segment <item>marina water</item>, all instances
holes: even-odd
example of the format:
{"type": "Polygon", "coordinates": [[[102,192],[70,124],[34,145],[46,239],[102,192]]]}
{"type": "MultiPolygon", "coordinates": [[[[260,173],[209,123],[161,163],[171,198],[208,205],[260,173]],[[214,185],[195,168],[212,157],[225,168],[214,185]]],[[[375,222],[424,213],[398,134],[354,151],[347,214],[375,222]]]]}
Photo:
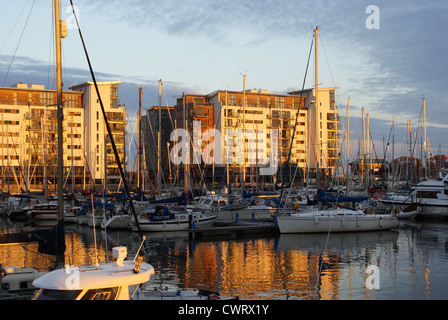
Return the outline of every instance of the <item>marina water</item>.
{"type": "MultiPolygon", "coordinates": [[[[400,227],[389,231],[375,232],[289,235],[283,234],[276,236],[255,236],[239,238],[230,236],[190,241],[187,232],[146,233],[150,254],[149,261],[156,270],[156,276],[151,282],[151,286],[160,288],[169,287],[216,290],[223,294],[238,296],[242,299],[288,300],[439,300],[448,298],[448,272],[448,222],[443,220],[402,221],[400,227]]],[[[95,236],[92,227],[67,224],[66,246],[66,262],[77,265],[94,262],[96,252],[100,261],[104,261],[113,246],[120,245],[136,248],[141,240],[137,232],[96,229],[96,251],[94,243],[95,236]]],[[[41,272],[52,266],[54,257],[38,254],[37,244],[14,244],[0,247],[0,263],[4,266],[36,267],[41,272]]],[[[0,219],[0,229],[3,233],[30,227],[0,219]]]]}

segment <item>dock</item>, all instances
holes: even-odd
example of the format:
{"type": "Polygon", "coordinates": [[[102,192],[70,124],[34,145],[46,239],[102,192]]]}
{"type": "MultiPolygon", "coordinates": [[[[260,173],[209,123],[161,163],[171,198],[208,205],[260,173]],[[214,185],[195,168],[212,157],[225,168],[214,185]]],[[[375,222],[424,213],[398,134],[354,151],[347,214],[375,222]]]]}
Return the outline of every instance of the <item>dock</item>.
{"type": "Polygon", "coordinates": [[[214,225],[210,227],[202,228],[197,228],[189,229],[189,236],[190,240],[199,240],[205,238],[229,237],[234,238],[241,237],[249,235],[255,235],[274,236],[279,234],[279,230],[277,225],[273,222],[269,222],[233,221],[216,221],[214,225]]]}

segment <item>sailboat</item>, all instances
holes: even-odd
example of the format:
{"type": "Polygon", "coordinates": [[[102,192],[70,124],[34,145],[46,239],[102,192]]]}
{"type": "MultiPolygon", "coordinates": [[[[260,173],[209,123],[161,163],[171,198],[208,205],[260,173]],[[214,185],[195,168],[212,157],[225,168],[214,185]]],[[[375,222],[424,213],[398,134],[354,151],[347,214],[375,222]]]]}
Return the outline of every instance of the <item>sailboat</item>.
{"type": "MultiPolygon", "coordinates": [[[[335,232],[348,232],[367,231],[384,230],[399,226],[397,217],[390,214],[366,214],[364,211],[351,209],[334,207],[334,208],[325,209],[317,208],[290,214],[276,216],[276,218],[280,233],[310,233],[335,232]]],[[[318,34],[319,30],[317,26],[314,30],[315,66],[315,108],[316,119],[318,119],[318,78],[317,74],[318,60],[317,48],[318,34]]],[[[342,202],[340,198],[334,197],[334,198],[318,189],[318,201],[321,196],[320,202],[324,201],[336,204],[342,202]]],[[[317,180],[319,184],[319,169],[317,164],[317,180]]],[[[319,138],[318,132],[315,139],[319,138]]],[[[319,151],[317,160],[320,158],[319,151]]]]}

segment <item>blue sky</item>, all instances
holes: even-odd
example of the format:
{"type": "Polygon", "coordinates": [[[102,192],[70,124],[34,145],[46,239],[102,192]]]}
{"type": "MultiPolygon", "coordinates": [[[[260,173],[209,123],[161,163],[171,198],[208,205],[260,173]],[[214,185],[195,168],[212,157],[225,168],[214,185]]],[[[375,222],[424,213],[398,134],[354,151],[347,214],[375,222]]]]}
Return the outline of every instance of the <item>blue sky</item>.
{"type": "MultiPolygon", "coordinates": [[[[443,153],[448,154],[448,145],[444,142],[448,132],[446,111],[448,106],[448,35],[448,1],[387,1],[355,0],[351,1],[241,0],[185,0],[146,1],[142,0],[118,1],[96,1],[72,0],[79,9],[81,27],[98,80],[125,80],[120,87],[120,101],[126,105],[130,118],[136,113],[138,102],[138,87],[143,87],[145,108],[158,103],[157,80],[162,79],[169,105],[174,103],[174,97],[187,93],[205,94],[217,90],[242,90],[242,75],[246,74],[246,88],[266,89],[276,93],[285,93],[292,89],[301,88],[314,26],[318,25],[320,30],[319,80],[320,86],[337,86],[337,102],[342,118],[346,113],[347,100],[350,96],[351,138],[355,145],[361,133],[361,106],[370,114],[370,127],[380,158],[382,154],[382,135],[387,141],[394,116],[397,122],[395,142],[404,142],[406,120],[411,120],[415,130],[420,117],[422,98],[426,97],[427,109],[428,135],[434,153],[438,153],[439,143],[443,153]],[[379,8],[379,29],[366,29],[366,20],[371,15],[365,11],[370,4],[379,8]]],[[[10,86],[20,80],[27,83],[41,83],[52,89],[54,83],[52,21],[52,0],[36,0],[25,28],[26,20],[33,4],[32,0],[0,1],[0,85],[10,86]],[[7,75],[8,70],[15,52],[15,57],[7,75]]],[[[80,83],[90,79],[77,30],[70,28],[68,37],[63,42],[64,83],[66,89],[75,81],[80,83]]],[[[61,1],[61,18],[70,20],[69,1],[61,1]]],[[[313,67],[306,80],[306,88],[313,86],[313,67]]]]}

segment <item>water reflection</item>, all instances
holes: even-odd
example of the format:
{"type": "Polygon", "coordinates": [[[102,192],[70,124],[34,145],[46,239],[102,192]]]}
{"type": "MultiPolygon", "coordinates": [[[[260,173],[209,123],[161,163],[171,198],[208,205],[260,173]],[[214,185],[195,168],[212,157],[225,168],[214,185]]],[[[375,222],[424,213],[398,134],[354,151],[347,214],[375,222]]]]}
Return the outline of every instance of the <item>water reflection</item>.
{"type": "MultiPolygon", "coordinates": [[[[290,235],[268,238],[229,239],[190,242],[186,232],[172,233],[147,234],[148,242],[152,251],[149,261],[156,269],[156,276],[152,281],[155,286],[175,286],[183,288],[210,289],[229,295],[237,295],[243,299],[320,299],[327,300],[342,299],[346,300],[371,299],[447,299],[448,295],[445,287],[448,279],[446,272],[448,265],[448,230],[446,222],[431,223],[403,223],[398,231],[339,234],[331,234],[327,239],[327,234],[290,235]],[[365,284],[369,275],[365,270],[372,265],[379,269],[380,289],[368,289],[365,284]]],[[[140,237],[135,233],[124,231],[111,231],[106,233],[97,229],[96,236],[90,226],[67,226],[66,245],[66,262],[72,264],[94,263],[95,255],[94,237],[99,261],[106,260],[113,246],[124,245],[130,248],[138,248],[140,237]]],[[[45,269],[53,261],[51,256],[36,255],[37,244],[0,246],[0,264],[13,265],[45,269]]]]}

